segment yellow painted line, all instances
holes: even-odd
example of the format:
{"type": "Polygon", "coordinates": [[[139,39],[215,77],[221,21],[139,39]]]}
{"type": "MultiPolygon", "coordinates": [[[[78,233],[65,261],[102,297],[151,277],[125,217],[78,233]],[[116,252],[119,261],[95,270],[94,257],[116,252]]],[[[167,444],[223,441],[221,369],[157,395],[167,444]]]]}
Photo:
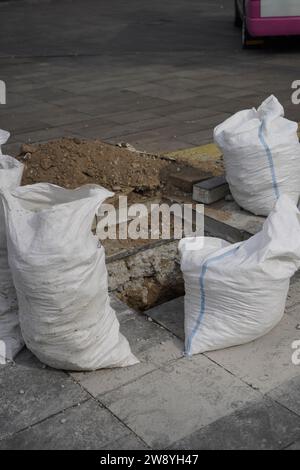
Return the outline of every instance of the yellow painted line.
{"type": "Polygon", "coordinates": [[[184,157],[188,158],[206,156],[214,158],[220,158],[222,154],[221,153],[218,147],[213,143],[209,144],[193,147],[181,150],[170,152],[165,152],[164,154],[165,156],[169,156],[174,158],[179,157],[184,157]]]}
{"type": "MultiPolygon", "coordinates": [[[[209,157],[212,159],[219,159],[222,155],[221,151],[217,145],[213,143],[188,148],[179,150],[178,151],[164,152],[163,155],[175,158],[177,157],[180,159],[187,159],[195,157],[205,160],[205,157],[209,157]]],[[[300,121],[298,124],[298,135],[300,139],[300,121]]]]}
{"type": "MultiPolygon", "coordinates": [[[[198,164],[195,166],[200,166],[201,164],[206,162],[209,163],[220,161],[222,153],[217,145],[213,143],[209,143],[211,144],[207,144],[169,152],[165,152],[161,154],[167,157],[171,157],[179,161],[194,164],[198,164]]],[[[298,124],[298,136],[300,140],[300,121],[298,124]]]]}
{"type": "Polygon", "coordinates": [[[165,152],[164,156],[173,158],[178,162],[201,170],[211,172],[215,176],[217,176],[224,173],[222,158],[222,154],[219,148],[213,143],[204,145],[171,152],[165,152]]]}

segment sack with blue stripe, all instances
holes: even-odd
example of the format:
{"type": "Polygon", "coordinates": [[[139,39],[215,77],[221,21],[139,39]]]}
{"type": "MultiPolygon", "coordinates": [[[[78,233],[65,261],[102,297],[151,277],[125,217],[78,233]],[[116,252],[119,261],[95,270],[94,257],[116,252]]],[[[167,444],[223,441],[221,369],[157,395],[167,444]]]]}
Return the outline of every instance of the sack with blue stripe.
{"type": "Polygon", "coordinates": [[[243,208],[257,215],[268,216],[280,195],[287,194],[297,205],[300,195],[300,146],[297,133],[298,124],[284,118],[284,109],[275,96],[270,96],[259,108],[240,111],[215,128],[214,133],[214,139],[223,153],[226,176],[232,194],[236,202],[243,208]]]}
{"type": "Polygon", "coordinates": [[[300,213],[295,203],[283,194],[279,199],[260,232],[246,241],[232,245],[221,239],[205,237],[187,238],[180,241],[179,248],[181,255],[181,267],[185,282],[185,347],[186,355],[191,355],[247,343],[266,334],[276,326],[283,316],[291,278],[300,266],[300,213]]]}

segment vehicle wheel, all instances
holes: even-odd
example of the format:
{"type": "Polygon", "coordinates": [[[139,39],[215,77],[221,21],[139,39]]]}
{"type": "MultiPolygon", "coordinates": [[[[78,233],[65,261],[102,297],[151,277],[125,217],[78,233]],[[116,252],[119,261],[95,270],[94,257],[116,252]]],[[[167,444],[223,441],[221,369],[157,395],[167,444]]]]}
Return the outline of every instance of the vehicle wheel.
{"type": "Polygon", "coordinates": [[[251,37],[248,31],[245,19],[244,19],[242,23],[242,45],[243,49],[247,49],[251,48],[255,44],[255,40],[251,37]]]}
{"type": "Polygon", "coordinates": [[[237,0],[235,0],[235,14],[234,25],[237,27],[241,27],[243,23],[242,18],[241,18],[237,2],[237,0]]]}

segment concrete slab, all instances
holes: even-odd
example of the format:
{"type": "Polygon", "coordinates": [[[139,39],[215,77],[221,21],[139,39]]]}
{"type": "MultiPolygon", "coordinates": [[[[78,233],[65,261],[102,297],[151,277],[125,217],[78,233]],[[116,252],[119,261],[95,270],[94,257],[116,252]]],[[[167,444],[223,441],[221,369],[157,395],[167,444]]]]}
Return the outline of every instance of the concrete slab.
{"type": "Polygon", "coordinates": [[[233,411],[243,407],[259,397],[257,393],[217,365],[200,355],[190,360],[184,358],[168,364],[156,371],[150,373],[130,384],[124,386],[99,398],[113,413],[125,423],[149,445],[155,448],[165,448],[184,437],[233,411]]]}
{"type": "Polygon", "coordinates": [[[174,186],[178,188],[182,191],[188,193],[193,193],[193,186],[197,183],[204,180],[211,178],[212,174],[208,172],[206,172],[192,168],[188,168],[169,174],[169,182],[174,186]]]}
{"type": "Polygon", "coordinates": [[[145,314],[148,316],[182,340],[184,340],[184,297],[180,297],[167,302],[146,311],[145,314]]]}
{"type": "Polygon", "coordinates": [[[133,352],[141,363],[128,368],[100,370],[99,371],[82,373],[71,373],[72,377],[91,394],[95,397],[116,389],[125,384],[129,383],[161,366],[182,356],[183,346],[182,342],[180,341],[167,331],[155,323],[148,320],[146,315],[136,313],[130,317],[128,315],[121,323],[121,331],[129,341],[133,352]]]}
{"type": "Polygon", "coordinates": [[[220,237],[232,243],[246,239],[260,231],[265,220],[265,217],[259,217],[241,209],[234,201],[221,200],[221,201],[215,203],[210,206],[205,206],[205,228],[208,233],[215,234],[212,236],[220,237]]]}
{"type": "Polygon", "coordinates": [[[300,387],[300,366],[298,366],[298,376],[289,381],[285,382],[280,386],[276,388],[269,392],[268,396],[281,405],[290,410],[294,413],[300,415],[300,397],[299,393],[300,387]]]}
{"type": "Polygon", "coordinates": [[[38,424],[18,433],[13,436],[0,441],[0,449],[3,450],[69,450],[95,450],[107,447],[113,446],[121,439],[128,439],[129,443],[132,438],[130,431],[98,403],[95,400],[91,399],[79,406],[75,406],[68,409],[64,412],[51,417],[38,424]]]}
{"type": "Polygon", "coordinates": [[[149,449],[149,446],[148,446],[140,439],[133,433],[130,433],[123,437],[115,440],[102,447],[101,446],[101,450],[107,450],[111,451],[115,450],[119,451],[124,450],[145,450],[149,449]]]}
{"type": "Polygon", "coordinates": [[[47,128],[41,130],[37,130],[34,132],[29,132],[12,135],[10,142],[34,143],[45,142],[63,137],[68,137],[77,136],[77,133],[65,129],[61,127],[53,127],[47,128]]]}
{"type": "Polygon", "coordinates": [[[253,404],[216,421],[176,443],[171,447],[177,450],[182,449],[188,450],[192,449],[203,450],[270,450],[283,449],[299,436],[300,432],[300,418],[279,405],[267,399],[262,399],[253,404]]]}
{"type": "Polygon", "coordinates": [[[285,450],[292,450],[290,451],[295,450],[295,451],[298,450],[299,452],[300,448],[300,440],[297,441],[292,444],[293,445],[288,446],[285,450]]]}
{"type": "Polygon", "coordinates": [[[136,314],[130,307],[115,296],[115,295],[111,294],[110,297],[110,303],[112,308],[114,309],[118,319],[120,323],[124,322],[125,321],[129,318],[130,318],[136,314]]]}
{"type": "Polygon", "coordinates": [[[205,181],[198,183],[193,186],[193,200],[201,203],[210,205],[211,204],[225,198],[226,195],[229,194],[229,186],[226,181],[225,176],[218,176],[205,181]]]}
{"type": "Polygon", "coordinates": [[[292,364],[292,342],[298,337],[296,328],[297,322],[295,318],[286,314],[282,321],[267,335],[257,340],[247,344],[223,350],[207,353],[207,356],[233,374],[254,388],[266,393],[288,380],[298,376],[300,372],[299,367],[292,364]]]}
{"type": "Polygon", "coordinates": [[[0,395],[1,399],[0,420],[0,439],[17,432],[67,408],[68,408],[89,398],[88,394],[65,373],[48,368],[43,368],[42,364],[28,351],[24,350],[17,358],[15,365],[9,365],[0,368],[0,395]]]}
{"type": "Polygon", "coordinates": [[[287,300],[286,309],[287,313],[292,315],[299,320],[299,325],[300,323],[300,271],[298,271],[292,279],[291,282],[290,288],[287,300]]]}

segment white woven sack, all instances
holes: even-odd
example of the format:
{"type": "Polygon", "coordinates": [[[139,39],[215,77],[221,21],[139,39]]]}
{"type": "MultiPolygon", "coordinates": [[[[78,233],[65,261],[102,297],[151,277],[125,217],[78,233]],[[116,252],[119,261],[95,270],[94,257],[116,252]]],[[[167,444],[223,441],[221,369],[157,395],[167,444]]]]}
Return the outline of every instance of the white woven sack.
{"type": "Polygon", "coordinates": [[[70,370],[93,370],[101,368],[129,366],[138,362],[131,352],[128,342],[119,331],[119,323],[109,301],[104,249],[91,229],[96,212],[103,201],[112,194],[100,186],[89,185],[73,190],[64,189],[54,185],[42,183],[2,192],[6,217],[9,260],[18,296],[21,328],[27,347],[43,362],[55,368],[70,370]]]}
{"type": "Polygon", "coordinates": [[[226,178],[229,184],[231,192],[236,202],[243,208],[257,215],[268,216],[280,195],[287,194],[297,205],[300,194],[300,146],[297,133],[298,124],[284,118],[284,109],[274,96],[270,96],[259,108],[240,111],[215,128],[214,133],[214,139],[222,151],[223,155],[226,173],[226,178]]]}
{"type": "Polygon", "coordinates": [[[283,317],[291,277],[300,268],[300,213],[295,204],[286,196],[281,196],[274,209],[264,224],[262,231],[246,241],[232,245],[222,240],[214,238],[187,238],[180,241],[181,265],[185,282],[185,349],[187,355],[191,355],[238,345],[249,342],[269,332],[283,317]]]}
{"type": "MultiPolygon", "coordinates": [[[[9,360],[13,360],[24,345],[19,325],[17,300],[16,293],[8,263],[7,252],[7,247],[5,225],[5,219],[2,204],[0,200],[0,363],[4,363],[9,360]]],[[[0,190],[5,188],[10,189],[14,188],[20,185],[23,171],[23,165],[11,156],[2,155],[1,146],[6,143],[10,135],[9,132],[0,129],[0,190]]]]}

